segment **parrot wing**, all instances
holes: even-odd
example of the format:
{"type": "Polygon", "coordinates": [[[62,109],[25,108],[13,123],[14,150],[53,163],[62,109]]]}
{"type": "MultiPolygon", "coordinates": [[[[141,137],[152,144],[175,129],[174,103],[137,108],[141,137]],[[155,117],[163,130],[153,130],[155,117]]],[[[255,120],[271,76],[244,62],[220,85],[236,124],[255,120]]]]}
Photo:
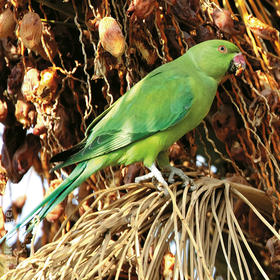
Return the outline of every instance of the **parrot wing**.
{"type": "Polygon", "coordinates": [[[84,148],[86,144],[88,136],[91,130],[107,113],[117,104],[120,99],[119,99],[108,108],[95,118],[90,124],[87,129],[85,133],[85,137],[83,140],[72,147],[68,149],[53,156],[50,160],[50,162],[54,162],[63,161],[70,157],[72,155],[78,152],[84,148]]]}
{"type": "Polygon", "coordinates": [[[117,101],[115,106],[109,110],[104,116],[95,126],[91,125],[87,140],[83,144],[81,150],[68,157],[66,161],[57,165],[54,169],[56,169],[99,156],[124,147],[134,142],[147,137],[157,132],[165,130],[174,125],[184,118],[189,111],[192,105],[194,96],[190,84],[190,77],[186,74],[175,68],[171,64],[166,64],[162,66],[171,66],[173,67],[160,67],[148,75],[117,101]]]}

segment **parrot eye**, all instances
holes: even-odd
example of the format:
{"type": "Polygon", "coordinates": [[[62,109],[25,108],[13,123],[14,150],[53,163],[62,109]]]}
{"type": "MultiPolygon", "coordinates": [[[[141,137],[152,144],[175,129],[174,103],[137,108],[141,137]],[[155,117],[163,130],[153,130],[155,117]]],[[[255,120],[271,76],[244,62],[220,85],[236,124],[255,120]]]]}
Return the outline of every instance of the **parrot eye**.
{"type": "Polygon", "coordinates": [[[218,47],[218,51],[222,53],[227,53],[227,48],[223,45],[222,45],[218,47]]]}

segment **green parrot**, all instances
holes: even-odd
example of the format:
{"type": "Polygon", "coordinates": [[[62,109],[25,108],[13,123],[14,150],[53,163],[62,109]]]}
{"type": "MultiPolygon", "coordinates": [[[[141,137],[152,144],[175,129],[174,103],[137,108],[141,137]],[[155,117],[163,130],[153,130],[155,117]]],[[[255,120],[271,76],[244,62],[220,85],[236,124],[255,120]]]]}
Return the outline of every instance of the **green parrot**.
{"type": "MultiPolygon", "coordinates": [[[[235,73],[240,72],[245,68],[245,60],[237,46],[230,42],[222,40],[210,40],[198,44],[189,49],[185,54],[171,62],[162,65],[151,72],[136,84],[132,88],[92,122],[86,132],[85,139],[75,146],[53,157],[51,162],[64,161],[57,165],[54,170],[73,164],[77,164],[71,174],[18,225],[4,237],[0,241],[8,237],[20,227],[27,224],[36,216],[41,221],[47,214],[69,194],[92,174],[105,167],[123,164],[127,165],[137,162],[142,162],[151,172],[136,178],[135,183],[154,177],[164,186],[174,181],[174,175],[178,176],[187,184],[190,180],[183,171],[170,165],[167,152],[169,147],[186,133],[198,126],[210,109],[216,93],[218,85],[227,72],[235,73]],[[170,173],[167,183],[157,166],[170,173]]],[[[27,231],[31,231],[35,223],[30,223],[27,231]]]]}

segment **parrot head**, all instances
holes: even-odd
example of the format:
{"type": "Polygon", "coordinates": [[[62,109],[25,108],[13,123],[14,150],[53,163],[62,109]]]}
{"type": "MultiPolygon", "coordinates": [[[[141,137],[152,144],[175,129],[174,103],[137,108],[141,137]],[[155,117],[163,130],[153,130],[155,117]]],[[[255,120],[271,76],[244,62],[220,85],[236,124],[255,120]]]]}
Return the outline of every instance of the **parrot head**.
{"type": "Polygon", "coordinates": [[[193,47],[188,51],[195,63],[204,73],[218,81],[220,81],[226,73],[232,73],[236,75],[240,75],[246,67],[245,59],[240,50],[237,46],[232,43],[228,41],[222,40],[209,40],[201,43],[193,47]]]}

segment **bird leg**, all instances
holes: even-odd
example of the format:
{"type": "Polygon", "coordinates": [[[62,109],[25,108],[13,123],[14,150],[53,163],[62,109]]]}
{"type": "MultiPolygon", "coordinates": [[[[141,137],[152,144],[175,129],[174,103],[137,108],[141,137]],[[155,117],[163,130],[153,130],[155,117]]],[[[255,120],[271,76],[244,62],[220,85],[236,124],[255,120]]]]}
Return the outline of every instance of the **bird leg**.
{"type": "Polygon", "coordinates": [[[196,187],[192,179],[187,176],[182,170],[173,166],[169,165],[170,166],[166,166],[165,169],[166,170],[169,172],[168,183],[172,184],[173,183],[175,182],[174,176],[176,175],[180,177],[182,179],[184,187],[185,186],[190,185],[190,191],[194,191],[196,188],[196,187]]]}
{"type": "Polygon", "coordinates": [[[190,191],[194,191],[196,188],[196,187],[192,179],[187,176],[181,169],[174,167],[170,165],[169,160],[168,152],[167,151],[164,151],[160,152],[157,158],[157,161],[161,169],[166,170],[168,173],[169,171],[168,183],[172,184],[173,183],[175,182],[174,177],[175,175],[179,176],[182,180],[183,182],[183,186],[191,185],[190,186],[190,191]]]}
{"type": "MultiPolygon", "coordinates": [[[[176,175],[180,177],[182,179],[184,187],[185,186],[190,185],[190,189],[188,190],[192,191],[196,190],[196,187],[192,179],[187,176],[181,169],[174,167],[170,165],[164,167],[165,170],[169,172],[168,182],[166,182],[158,168],[156,166],[154,162],[150,168],[149,166],[149,168],[151,172],[142,176],[136,177],[135,179],[135,183],[139,183],[145,180],[151,179],[151,178],[155,177],[157,181],[163,185],[164,186],[168,186],[169,182],[171,184],[175,182],[174,176],[176,175]]],[[[163,189],[159,187],[158,188],[161,192],[163,189]]]]}
{"type": "MultiPolygon", "coordinates": [[[[150,168],[149,166],[149,168],[151,172],[145,175],[141,176],[135,178],[135,183],[138,183],[145,180],[150,179],[154,177],[156,178],[158,182],[162,184],[164,186],[168,186],[167,182],[164,179],[161,173],[157,167],[156,166],[154,162],[150,168]]],[[[162,188],[157,188],[161,191],[162,191],[162,188]]]]}

